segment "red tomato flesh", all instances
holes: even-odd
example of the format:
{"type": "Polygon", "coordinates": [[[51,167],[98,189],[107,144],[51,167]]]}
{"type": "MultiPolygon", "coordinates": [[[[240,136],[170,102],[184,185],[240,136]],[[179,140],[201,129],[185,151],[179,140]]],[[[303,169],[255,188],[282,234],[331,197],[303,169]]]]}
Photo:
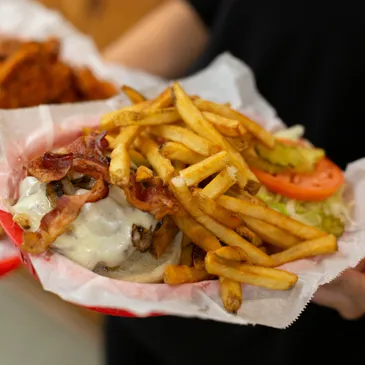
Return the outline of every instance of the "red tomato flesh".
{"type": "MultiPolygon", "coordinates": [[[[344,184],[344,175],[341,169],[327,158],[324,158],[317,162],[314,172],[308,173],[298,173],[288,172],[277,174],[270,174],[264,171],[253,168],[251,169],[263,185],[270,191],[288,198],[303,201],[321,201],[327,199],[337,191],[344,184]]],[[[284,141],[290,144],[294,143],[291,141],[284,141]]]]}

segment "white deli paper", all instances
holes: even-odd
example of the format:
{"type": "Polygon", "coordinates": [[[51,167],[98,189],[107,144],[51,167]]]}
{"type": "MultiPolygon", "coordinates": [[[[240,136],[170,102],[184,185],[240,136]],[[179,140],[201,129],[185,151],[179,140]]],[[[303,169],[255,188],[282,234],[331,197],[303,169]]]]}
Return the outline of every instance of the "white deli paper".
{"type": "MultiPolygon", "coordinates": [[[[164,284],[139,284],[119,281],[100,276],[79,266],[59,254],[52,255],[50,260],[43,257],[31,257],[32,262],[45,289],[57,294],[65,300],[84,305],[128,310],[140,316],[146,316],[153,312],[190,317],[191,316],[239,324],[259,324],[279,328],[285,328],[298,318],[319,286],[332,280],[347,268],[355,266],[365,255],[365,206],[361,204],[365,198],[365,158],[349,165],[346,171],[346,179],[351,187],[351,199],[355,199],[356,203],[353,214],[354,224],[349,227],[339,241],[339,250],[336,254],[298,261],[284,265],[285,269],[298,274],[299,280],[293,289],[286,291],[277,291],[244,285],[243,290],[244,301],[241,308],[236,316],[226,312],[221,301],[218,281],[212,281],[171,287],[164,284]]],[[[127,100],[120,96],[118,100],[64,106],[46,106],[22,110],[0,111],[0,126],[1,146],[9,164],[9,169],[3,168],[2,174],[9,178],[0,185],[0,196],[5,199],[14,195],[14,190],[23,174],[20,166],[25,163],[28,156],[34,153],[34,147],[40,152],[54,143],[54,138],[67,134],[65,141],[72,135],[76,137],[81,125],[96,125],[101,114],[111,109],[113,105],[127,105],[127,100]]],[[[281,129],[285,126],[276,115],[274,110],[257,92],[252,74],[246,65],[227,54],[223,54],[204,71],[192,77],[182,80],[182,85],[189,93],[220,102],[231,102],[232,106],[248,113],[272,131],[281,129]]],[[[163,83],[154,89],[145,90],[150,95],[155,95],[167,84],[163,83]]]]}
{"type": "MultiPolygon", "coordinates": [[[[6,260],[18,256],[18,252],[12,243],[6,238],[2,238],[4,239],[0,239],[0,263],[2,260],[6,260]]],[[[1,262],[0,265],[1,267],[1,262]]]]}
{"type": "MultiPolygon", "coordinates": [[[[56,37],[60,39],[61,43],[61,57],[66,61],[74,65],[86,65],[99,77],[107,80],[117,85],[128,84],[135,84],[141,88],[146,88],[161,83],[161,79],[142,72],[125,68],[119,65],[117,66],[103,62],[93,41],[88,37],[79,32],[59,14],[44,7],[40,4],[36,2],[25,0],[0,0],[0,36],[13,36],[29,40],[43,40],[49,37],[56,37]]],[[[16,255],[16,252],[6,238],[0,241],[0,265],[2,260],[10,257],[16,255]]]]}

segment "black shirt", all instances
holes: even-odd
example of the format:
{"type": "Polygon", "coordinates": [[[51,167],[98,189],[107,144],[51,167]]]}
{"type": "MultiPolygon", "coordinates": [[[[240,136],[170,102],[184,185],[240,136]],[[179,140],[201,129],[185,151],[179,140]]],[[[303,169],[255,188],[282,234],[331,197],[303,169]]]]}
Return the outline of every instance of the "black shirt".
{"type": "MultiPolygon", "coordinates": [[[[192,73],[206,66],[219,54],[226,51],[243,60],[251,67],[255,75],[259,91],[273,105],[284,122],[290,125],[301,123],[306,126],[308,138],[318,146],[325,148],[329,156],[344,168],[347,163],[365,156],[363,106],[363,87],[365,83],[365,27],[359,1],[351,0],[337,4],[329,1],[249,0],[191,0],[192,4],[209,29],[211,36],[205,52],[191,70],[192,73]]],[[[321,359],[326,364],[337,364],[343,358],[364,358],[362,353],[364,321],[345,321],[334,311],[310,304],[300,318],[289,329],[280,330],[259,326],[237,326],[208,321],[170,317],[141,319],[109,318],[106,325],[108,365],[121,364],[242,364],[278,364],[283,365],[316,363],[321,359]]]]}
{"type": "Polygon", "coordinates": [[[319,1],[263,0],[192,0],[191,2],[211,31],[210,41],[203,55],[194,67],[194,71],[206,66],[219,54],[226,51],[243,60],[251,67],[255,75],[259,91],[275,108],[283,121],[288,125],[301,124],[306,126],[308,138],[315,144],[326,149],[328,155],[344,168],[347,163],[365,155],[365,148],[362,141],[365,130],[365,122],[363,116],[363,90],[365,83],[365,29],[359,1],[353,0],[342,2],[319,1]]]}

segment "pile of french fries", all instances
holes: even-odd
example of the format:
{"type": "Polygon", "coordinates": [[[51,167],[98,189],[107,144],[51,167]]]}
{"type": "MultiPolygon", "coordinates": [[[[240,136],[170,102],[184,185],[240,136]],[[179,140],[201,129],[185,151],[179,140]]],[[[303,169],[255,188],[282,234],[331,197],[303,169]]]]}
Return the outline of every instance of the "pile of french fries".
{"type": "Polygon", "coordinates": [[[110,172],[111,182],[123,188],[129,185],[131,164],[136,168],[136,180],[142,183],[151,179],[160,179],[171,191],[180,204],[180,209],[173,215],[164,218],[165,234],[155,238],[152,251],[157,258],[162,255],[176,234],[178,228],[183,232],[181,261],[179,265],[170,265],[165,271],[164,282],[173,285],[216,279],[220,281],[223,304],[228,312],[235,313],[240,309],[242,302],[242,283],[278,290],[287,290],[294,286],[298,279],[295,274],[276,268],[288,262],[313,256],[334,253],[337,249],[336,237],[299,222],[270,209],[255,195],[260,188],[260,184],[240,153],[249,148],[252,143],[262,143],[269,147],[274,147],[275,138],[258,124],[231,108],[229,104],[220,104],[203,100],[196,96],[187,95],[177,81],[154,100],[148,100],[133,88],[125,86],[123,90],[132,102],[131,106],[105,114],[101,119],[100,130],[106,130],[110,151],[110,172]]]}

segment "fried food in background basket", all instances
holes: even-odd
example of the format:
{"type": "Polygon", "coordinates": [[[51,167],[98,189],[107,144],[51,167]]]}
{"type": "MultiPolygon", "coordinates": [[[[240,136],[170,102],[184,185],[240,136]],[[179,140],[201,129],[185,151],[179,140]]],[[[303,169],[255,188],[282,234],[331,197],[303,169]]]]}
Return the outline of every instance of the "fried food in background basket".
{"type": "Polygon", "coordinates": [[[106,99],[117,93],[117,88],[112,84],[96,77],[88,67],[72,67],[60,59],[60,43],[58,39],[50,39],[43,42],[29,41],[23,41],[18,39],[4,38],[0,40],[0,108],[7,109],[36,106],[42,104],[54,104],[106,99]]]}

